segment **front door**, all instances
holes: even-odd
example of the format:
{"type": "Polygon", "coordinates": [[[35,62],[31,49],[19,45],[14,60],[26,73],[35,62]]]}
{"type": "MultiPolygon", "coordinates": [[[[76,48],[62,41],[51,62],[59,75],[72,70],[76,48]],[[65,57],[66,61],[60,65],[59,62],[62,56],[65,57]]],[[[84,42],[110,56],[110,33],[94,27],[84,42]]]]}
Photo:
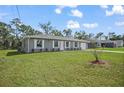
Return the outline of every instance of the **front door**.
{"type": "Polygon", "coordinates": [[[81,50],[86,49],[87,48],[86,43],[81,43],[81,50]]]}
{"type": "Polygon", "coordinates": [[[64,50],[64,41],[60,41],[60,50],[64,50]]]}

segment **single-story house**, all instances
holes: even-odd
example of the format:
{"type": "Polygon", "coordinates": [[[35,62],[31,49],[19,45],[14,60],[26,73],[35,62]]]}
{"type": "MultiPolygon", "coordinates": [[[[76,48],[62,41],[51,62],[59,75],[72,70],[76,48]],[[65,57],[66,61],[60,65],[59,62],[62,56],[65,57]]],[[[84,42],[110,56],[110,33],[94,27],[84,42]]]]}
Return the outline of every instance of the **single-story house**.
{"type": "Polygon", "coordinates": [[[100,47],[112,47],[110,48],[116,47],[116,42],[115,41],[107,40],[97,40],[97,46],[100,47]]]}
{"type": "Polygon", "coordinates": [[[22,41],[22,51],[25,52],[29,53],[32,52],[47,51],[55,51],[70,50],[82,50],[87,48],[87,43],[90,41],[82,40],[75,39],[72,37],[68,37],[56,36],[48,35],[40,34],[42,35],[37,35],[25,36],[22,41]]]}
{"type": "Polygon", "coordinates": [[[95,47],[106,47],[110,48],[119,47],[123,47],[123,43],[124,45],[123,40],[92,40],[92,42],[91,40],[89,44],[88,42],[88,48],[93,48],[94,46],[95,43],[95,47]]]}
{"type": "Polygon", "coordinates": [[[116,47],[123,47],[124,45],[124,41],[122,40],[115,40],[116,42],[116,47]]]}

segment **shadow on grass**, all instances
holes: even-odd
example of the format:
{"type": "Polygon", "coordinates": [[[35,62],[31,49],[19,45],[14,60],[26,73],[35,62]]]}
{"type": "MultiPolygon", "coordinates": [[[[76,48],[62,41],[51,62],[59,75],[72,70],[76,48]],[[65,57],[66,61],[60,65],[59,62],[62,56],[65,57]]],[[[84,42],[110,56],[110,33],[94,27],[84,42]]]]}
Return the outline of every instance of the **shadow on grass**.
{"type": "Polygon", "coordinates": [[[7,56],[11,56],[18,55],[22,55],[26,53],[20,53],[16,51],[11,51],[13,52],[9,52],[5,55],[7,56]]]}
{"type": "Polygon", "coordinates": [[[56,51],[52,52],[54,51],[50,51],[38,52],[26,53],[20,52],[22,53],[15,51],[10,51],[12,52],[8,52],[6,55],[6,56],[10,56],[21,55],[26,54],[24,55],[28,54],[32,54],[36,53],[34,54],[38,53],[36,54],[41,53],[46,53],[50,52],[55,53],[55,52],[59,52],[61,51],[56,51]]]}
{"type": "Polygon", "coordinates": [[[9,52],[5,55],[8,56],[13,56],[18,55],[22,55],[26,54],[24,55],[29,54],[33,54],[36,53],[34,54],[39,53],[46,53],[44,52],[36,52],[32,53],[34,52],[30,53],[26,53],[22,52],[21,53],[16,51],[13,51],[9,52]]]}

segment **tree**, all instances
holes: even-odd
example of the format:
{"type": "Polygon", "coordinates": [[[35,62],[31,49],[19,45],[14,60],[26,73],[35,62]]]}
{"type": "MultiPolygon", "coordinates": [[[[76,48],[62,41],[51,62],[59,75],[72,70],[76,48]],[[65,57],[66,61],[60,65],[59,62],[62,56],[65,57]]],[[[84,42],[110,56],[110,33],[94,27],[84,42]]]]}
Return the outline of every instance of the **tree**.
{"type": "Polygon", "coordinates": [[[1,36],[4,40],[5,39],[10,35],[11,31],[11,26],[5,23],[1,22],[0,23],[0,38],[1,36]]]}
{"type": "Polygon", "coordinates": [[[111,37],[112,39],[115,34],[115,32],[110,32],[108,34],[109,39],[110,41],[111,37]]]}
{"type": "Polygon", "coordinates": [[[14,20],[13,18],[11,22],[10,20],[12,27],[13,25],[14,30],[13,28],[13,33],[15,36],[17,40],[19,40],[21,35],[20,34],[22,33],[20,29],[20,27],[22,24],[22,23],[19,18],[15,18],[14,20]]]}
{"type": "Polygon", "coordinates": [[[78,39],[88,39],[88,36],[85,31],[81,31],[79,32],[75,32],[75,33],[74,37],[78,39]]]}
{"type": "Polygon", "coordinates": [[[124,33],[122,36],[122,40],[124,41],[124,33]]]}
{"type": "Polygon", "coordinates": [[[8,49],[9,47],[9,41],[6,39],[3,44],[4,45],[4,49],[8,49]]]}
{"type": "Polygon", "coordinates": [[[88,39],[92,39],[94,36],[94,34],[93,33],[89,33],[88,35],[88,39]]]}
{"type": "Polygon", "coordinates": [[[76,31],[74,35],[74,37],[78,39],[82,39],[81,33],[76,31]]]}
{"type": "Polygon", "coordinates": [[[43,34],[43,33],[37,30],[35,30],[34,35],[36,35],[43,34]]]}
{"type": "Polygon", "coordinates": [[[2,41],[4,48],[9,48],[9,38],[11,34],[12,30],[10,25],[3,22],[0,22],[0,38],[1,38],[3,42],[2,41]]]}
{"type": "Polygon", "coordinates": [[[122,36],[121,35],[117,35],[115,39],[117,40],[121,40],[122,38],[122,36]]]}
{"type": "Polygon", "coordinates": [[[51,22],[47,22],[49,23],[41,24],[42,23],[39,24],[42,30],[44,30],[45,34],[50,34],[51,30],[52,32],[53,27],[51,26],[51,22]]]}
{"type": "Polygon", "coordinates": [[[93,56],[94,56],[95,60],[91,61],[92,64],[105,64],[106,63],[105,59],[104,61],[100,60],[99,55],[100,57],[99,53],[101,52],[97,52],[96,48],[95,50],[96,46],[96,42],[92,41],[90,42],[93,44],[94,48],[92,52],[93,56]]]}
{"type": "Polygon", "coordinates": [[[100,41],[102,36],[103,36],[103,32],[98,32],[100,33],[97,33],[96,37],[97,39],[100,38],[100,41]]]}
{"type": "Polygon", "coordinates": [[[118,35],[114,33],[116,32],[109,32],[108,34],[109,40],[124,40],[124,34],[122,35],[118,35]]]}
{"type": "Polygon", "coordinates": [[[63,32],[65,35],[66,36],[71,36],[72,30],[70,29],[64,29],[63,32]]]}
{"type": "Polygon", "coordinates": [[[43,33],[34,29],[29,25],[22,24],[21,26],[20,24],[20,29],[22,34],[21,35],[22,37],[28,35],[34,35],[41,34],[43,33]]]}
{"type": "Polygon", "coordinates": [[[105,40],[108,40],[108,36],[105,36],[104,34],[105,40]]]}
{"type": "Polygon", "coordinates": [[[60,30],[59,32],[57,29],[55,29],[51,31],[51,34],[55,36],[63,36],[60,30]]]}
{"type": "Polygon", "coordinates": [[[12,21],[10,21],[11,24],[13,28],[12,33],[15,37],[11,37],[15,40],[12,40],[12,46],[13,48],[17,48],[20,46],[18,46],[20,42],[21,38],[27,35],[34,35],[35,34],[35,30],[31,27],[32,26],[26,25],[24,23],[23,24],[19,18],[14,18],[16,19],[12,19],[12,21]]]}

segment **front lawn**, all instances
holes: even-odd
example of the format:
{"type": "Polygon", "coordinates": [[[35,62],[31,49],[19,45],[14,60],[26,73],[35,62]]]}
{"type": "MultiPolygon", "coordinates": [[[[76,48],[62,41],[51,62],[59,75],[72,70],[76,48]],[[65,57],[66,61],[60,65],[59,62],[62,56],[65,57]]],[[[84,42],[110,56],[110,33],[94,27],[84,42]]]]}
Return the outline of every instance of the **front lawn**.
{"type": "Polygon", "coordinates": [[[95,48],[98,50],[104,50],[117,51],[123,51],[124,53],[124,47],[121,47],[117,48],[95,48]]]}
{"type": "Polygon", "coordinates": [[[124,86],[124,60],[123,56],[124,54],[114,53],[99,53],[100,57],[100,59],[105,60],[107,60],[108,64],[102,65],[91,65],[90,62],[91,61],[95,59],[91,52],[78,51],[74,51],[54,52],[45,52],[41,53],[23,54],[19,54],[17,53],[13,50],[0,50],[0,86],[124,86]]]}

